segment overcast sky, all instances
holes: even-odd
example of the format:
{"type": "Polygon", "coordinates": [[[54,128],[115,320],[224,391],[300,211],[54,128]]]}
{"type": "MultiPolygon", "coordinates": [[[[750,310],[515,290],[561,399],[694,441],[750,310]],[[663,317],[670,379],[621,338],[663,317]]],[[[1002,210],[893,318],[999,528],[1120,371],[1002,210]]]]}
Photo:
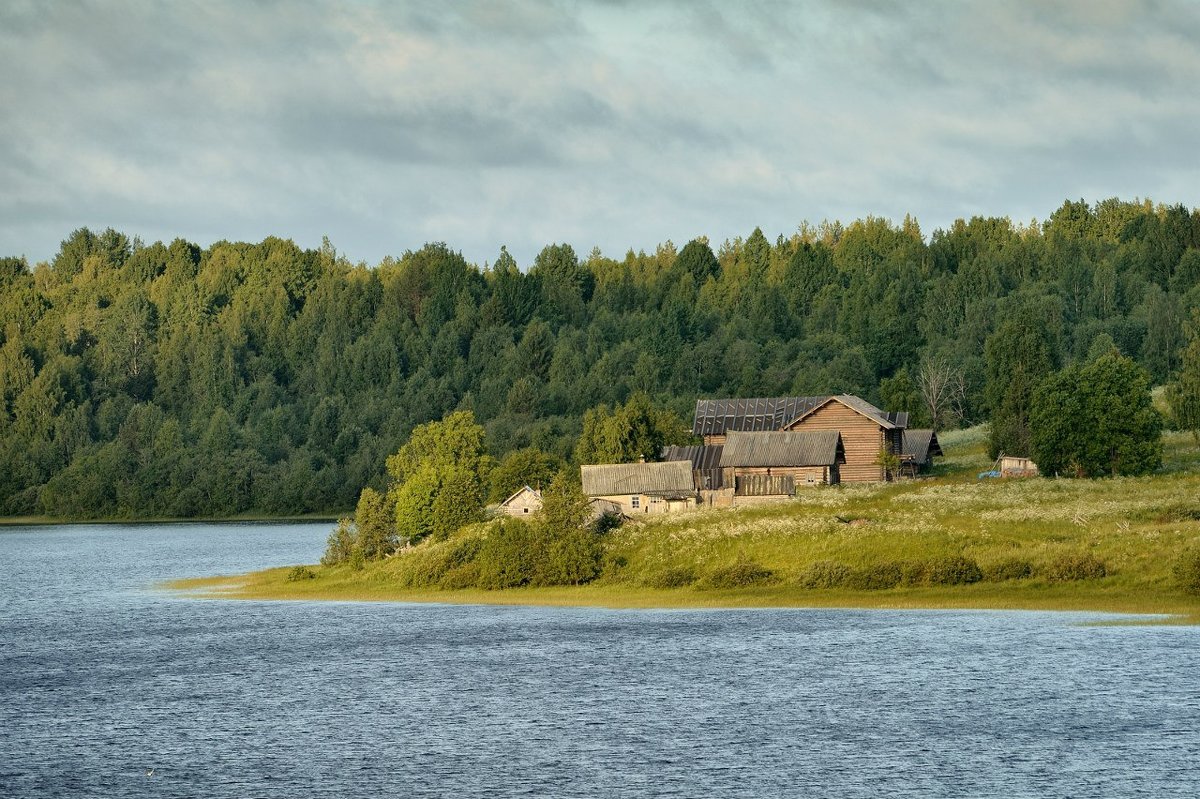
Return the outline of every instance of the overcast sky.
{"type": "Polygon", "coordinates": [[[273,234],[316,248],[325,234],[350,260],[370,262],[441,240],[481,265],[506,245],[524,267],[546,243],[568,242],[583,256],[595,245],[609,256],[706,235],[715,243],[762,227],[769,238],[790,233],[804,220],[916,216],[925,232],[975,214],[1044,219],[1067,198],[1150,197],[1156,201],[1200,206],[1200,4],[1192,2],[838,2],[785,3],[675,2],[481,3],[61,2],[0,0],[0,254],[48,260],[72,229],[113,227],[146,240],[259,240],[273,234]]]}

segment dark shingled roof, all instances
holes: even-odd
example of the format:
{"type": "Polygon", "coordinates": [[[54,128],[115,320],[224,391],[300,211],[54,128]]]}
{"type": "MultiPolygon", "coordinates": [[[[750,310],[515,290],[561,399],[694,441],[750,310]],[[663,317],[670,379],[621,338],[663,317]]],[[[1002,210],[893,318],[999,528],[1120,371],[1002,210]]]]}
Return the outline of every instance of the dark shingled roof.
{"type": "Polygon", "coordinates": [[[933,456],[942,456],[943,454],[935,432],[931,429],[905,430],[901,455],[911,456],[916,463],[925,463],[933,456]]]}
{"type": "Polygon", "coordinates": [[[803,432],[781,431],[779,432],[741,433],[731,432],[726,439],[721,460],[721,467],[776,467],[829,466],[846,461],[839,431],[807,431],[803,432]]]}
{"type": "Polygon", "coordinates": [[[694,420],[693,433],[700,436],[723,435],[729,432],[754,432],[780,430],[788,423],[826,400],[827,396],[808,397],[782,397],[770,398],[697,400],[694,420]]]}
{"type": "Polygon", "coordinates": [[[679,460],[670,462],[602,465],[582,465],[581,472],[583,493],[589,497],[634,494],[669,496],[687,496],[695,493],[691,461],[679,460]]]}

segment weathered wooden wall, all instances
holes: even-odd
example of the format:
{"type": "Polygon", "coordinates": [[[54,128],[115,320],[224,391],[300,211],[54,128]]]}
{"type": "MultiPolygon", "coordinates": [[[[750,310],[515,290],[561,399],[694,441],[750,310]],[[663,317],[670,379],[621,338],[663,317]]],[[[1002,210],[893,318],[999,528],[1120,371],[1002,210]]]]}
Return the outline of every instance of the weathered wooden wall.
{"type": "Polygon", "coordinates": [[[831,401],[816,410],[788,429],[800,431],[805,430],[838,430],[841,434],[846,460],[839,470],[841,482],[871,482],[884,480],[883,468],[875,463],[887,439],[884,429],[880,425],[837,401],[831,401]]]}

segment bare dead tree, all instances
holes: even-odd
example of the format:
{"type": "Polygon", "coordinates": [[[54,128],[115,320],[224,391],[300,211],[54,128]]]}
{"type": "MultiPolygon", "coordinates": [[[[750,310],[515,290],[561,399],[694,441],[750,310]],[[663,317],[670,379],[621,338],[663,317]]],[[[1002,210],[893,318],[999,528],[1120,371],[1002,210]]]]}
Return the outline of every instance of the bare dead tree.
{"type": "Polygon", "coordinates": [[[948,360],[942,357],[926,357],[922,362],[918,372],[917,383],[934,429],[941,429],[948,416],[955,415],[961,417],[965,407],[966,382],[963,374],[952,366],[948,360]]]}

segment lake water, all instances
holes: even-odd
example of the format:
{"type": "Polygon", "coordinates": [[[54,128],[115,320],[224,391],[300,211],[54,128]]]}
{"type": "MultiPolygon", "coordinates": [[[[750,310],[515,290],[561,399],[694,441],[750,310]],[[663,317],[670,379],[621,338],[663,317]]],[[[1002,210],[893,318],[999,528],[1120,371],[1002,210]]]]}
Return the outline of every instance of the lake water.
{"type": "Polygon", "coordinates": [[[319,559],[329,524],[190,524],[0,528],[0,797],[603,796],[607,797],[940,796],[1194,796],[1200,793],[1200,632],[1194,627],[1083,627],[1084,614],[795,610],[626,611],[352,603],[247,602],[188,598],[154,588],[156,582],[177,577],[234,572],[319,559]]]}

